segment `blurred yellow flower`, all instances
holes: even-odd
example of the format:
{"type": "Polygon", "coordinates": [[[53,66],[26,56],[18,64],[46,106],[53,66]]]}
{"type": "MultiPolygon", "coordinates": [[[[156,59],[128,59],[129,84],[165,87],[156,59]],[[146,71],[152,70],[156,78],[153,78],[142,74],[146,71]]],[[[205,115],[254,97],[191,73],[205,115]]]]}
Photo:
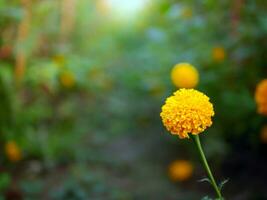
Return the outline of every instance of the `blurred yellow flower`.
{"type": "Polygon", "coordinates": [[[171,72],[171,79],[174,85],[179,88],[193,88],[197,85],[199,80],[199,76],[198,72],[195,67],[194,67],[188,63],[179,63],[174,66],[171,72]]]}
{"type": "Polygon", "coordinates": [[[213,48],[212,52],[213,58],[214,60],[220,62],[224,60],[226,56],[226,55],[225,51],[223,47],[218,46],[218,47],[213,48]]]}
{"type": "Polygon", "coordinates": [[[12,162],[16,162],[22,159],[22,155],[21,151],[19,147],[16,143],[15,141],[8,141],[5,145],[5,152],[8,159],[12,162]]]}
{"type": "Polygon", "coordinates": [[[169,165],[169,167],[168,171],[170,179],[174,181],[185,181],[189,179],[192,176],[193,172],[193,166],[191,162],[186,160],[177,160],[173,162],[169,165]]]}
{"type": "Polygon", "coordinates": [[[160,114],[162,121],[164,125],[172,134],[177,135],[182,139],[185,138],[189,138],[189,133],[196,135],[204,131],[208,127],[212,125],[211,117],[213,117],[215,113],[214,112],[213,106],[210,102],[208,97],[202,93],[196,90],[192,89],[180,89],[173,94],[173,96],[167,98],[166,102],[162,107],[162,111],[160,114]]]}
{"type": "Polygon", "coordinates": [[[267,125],[263,126],[263,128],[261,130],[260,138],[263,143],[267,143],[267,125]]]}
{"type": "Polygon", "coordinates": [[[267,115],[267,79],[262,80],[258,85],[257,84],[255,95],[255,100],[257,104],[257,107],[258,113],[263,115],[267,115]]]}
{"type": "Polygon", "coordinates": [[[60,81],[62,85],[63,86],[67,88],[72,88],[75,84],[75,77],[73,73],[69,71],[64,71],[60,76],[60,81]]]}
{"type": "Polygon", "coordinates": [[[53,62],[57,64],[56,66],[60,67],[64,66],[65,62],[65,57],[63,55],[57,54],[59,55],[56,55],[52,58],[53,62]]]}

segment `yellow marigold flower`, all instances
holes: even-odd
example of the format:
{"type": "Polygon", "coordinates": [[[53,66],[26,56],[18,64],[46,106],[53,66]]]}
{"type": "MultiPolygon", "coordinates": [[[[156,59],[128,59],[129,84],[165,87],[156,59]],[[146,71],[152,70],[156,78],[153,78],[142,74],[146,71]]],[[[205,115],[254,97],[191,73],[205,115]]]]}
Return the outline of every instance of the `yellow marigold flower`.
{"type": "Polygon", "coordinates": [[[257,104],[257,107],[258,113],[263,115],[267,115],[267,79],[265,79],[261,81],[257,86],[255,94],[255,100],[257,104]]]}
{"type": "Polygon", "coordinates": [[[263,128],[261,130],[260,138],[263,143],[267,143],[267,125],[263,126],[263,128]]]}
{"type": "Polygon", "coordinates": [[[226,56],[226,55],[225,51],[223,47],[218,46],[218,47],[213,48],[212,52],[213,56],[213,58],[215,61],[219,61],[219,62],[224,60],[226,56]]]}
{"type": "Polygon", "coordinates": [[[17,142],[11,141],[10,141],[5,144],[5,152],[8,158],[11,162],[16,162],[22,159],[22,155],[21,151],[19,147],[16,143],[17,142]]]}
{"type": "Polygon", "coordinates": [[[69,71],[67,71],[63,72],[60,76],[60,81],[63,86],[67,88],[72,88],[75,84],[75,77],[73,73],[69,71]]]}
{"type": "Polygon", "coordinates": [[[199,80],[199,76],[198,72],[195,67],[194,67],[188,63],[179,63],[174,66],[171,72],[171,79],[174,85],[179,88],[193,88],[197,85],[199,80]]]}
{"type": "Polygon", "coordinates": [[[187,180],[192,176],[193,170],[193,166],[191,162],[186,160],[177,160],[173,162],[169,165],[169,167],[168,171],[170,179],[174,181],[183,181],[187,180]]]}
{"type": "Polygon", "coordinates": [[[160,114],[162,121],[164,125],[172,134],[177,135],[182,139],[185,138],[189,138],[189,133],[196,135],[204,131],[208,127],[212,126],[212,121],[211,119],[214,115],[214,111],[213,106],[210,102],[208,97],[202,93],[196,90],[192,89],[180,89],[173,94],[173,96],[167,98],[165,103],[162,107],[162,111],[160,114]]]}

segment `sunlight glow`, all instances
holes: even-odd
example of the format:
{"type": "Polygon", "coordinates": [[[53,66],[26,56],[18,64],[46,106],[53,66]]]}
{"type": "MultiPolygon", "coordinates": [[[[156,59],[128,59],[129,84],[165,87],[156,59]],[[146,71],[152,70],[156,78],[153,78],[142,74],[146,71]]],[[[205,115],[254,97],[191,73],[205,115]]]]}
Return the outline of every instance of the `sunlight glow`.
{"type": "Polygon", "coordinates": [[[117,18],[123,20],[123,19],[136,18],[140,12],[142,12],[149,2],[149,0],[106,0],[106,4],[108,8],[112,15],[113,15],[117,18]]]}

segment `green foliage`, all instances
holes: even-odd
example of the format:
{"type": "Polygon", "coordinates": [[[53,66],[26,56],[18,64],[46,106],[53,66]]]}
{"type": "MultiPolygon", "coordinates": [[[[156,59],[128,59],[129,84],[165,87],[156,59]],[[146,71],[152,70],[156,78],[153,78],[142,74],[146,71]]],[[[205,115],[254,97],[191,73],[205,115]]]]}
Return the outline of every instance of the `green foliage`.
{"type": "Polygon", "coordinates": [[[225,185],[229,180],[230,179],[226,179],[222,181],[219,185],[220,192],[222,190],[225,185]]]}
{"type": "Polygon", "coordinates": [[[2,191],[6,189],[9,185],[11,181],[10,175],[6,173],[1,173],[0,176],[0,190],[2,191]]]}

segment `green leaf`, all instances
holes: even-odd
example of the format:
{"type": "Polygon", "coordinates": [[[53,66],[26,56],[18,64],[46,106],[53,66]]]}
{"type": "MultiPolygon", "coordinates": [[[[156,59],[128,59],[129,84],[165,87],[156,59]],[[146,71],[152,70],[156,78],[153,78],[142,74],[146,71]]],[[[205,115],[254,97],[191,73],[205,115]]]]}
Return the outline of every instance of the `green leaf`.
{"type": "Polygon", "coordinates": [[[219,185],[219,187],[220,191],[221,191],[223,187],[229,180],[230,179],[226,179],[222,181],[219,185]]]}
{"type": "Polygon", "coordinates": [[[7,188],[11,181],[10,175],[6,173],[2,173],[1,175],[0,173],[0,190],[5,190],[3,189],[7,188]]]}
{"type": "Polygon", "coordinates": [[[214,200],[208,196],[206,196],[201,199],[202,200],[214,200]]]}
{"type": "Polygon", "coordinates": [[[211,182],[209,178],[205,177],[206,178],[203,178],[197,181],[200,182],[209,182],[211,185],[211,182]]]}

